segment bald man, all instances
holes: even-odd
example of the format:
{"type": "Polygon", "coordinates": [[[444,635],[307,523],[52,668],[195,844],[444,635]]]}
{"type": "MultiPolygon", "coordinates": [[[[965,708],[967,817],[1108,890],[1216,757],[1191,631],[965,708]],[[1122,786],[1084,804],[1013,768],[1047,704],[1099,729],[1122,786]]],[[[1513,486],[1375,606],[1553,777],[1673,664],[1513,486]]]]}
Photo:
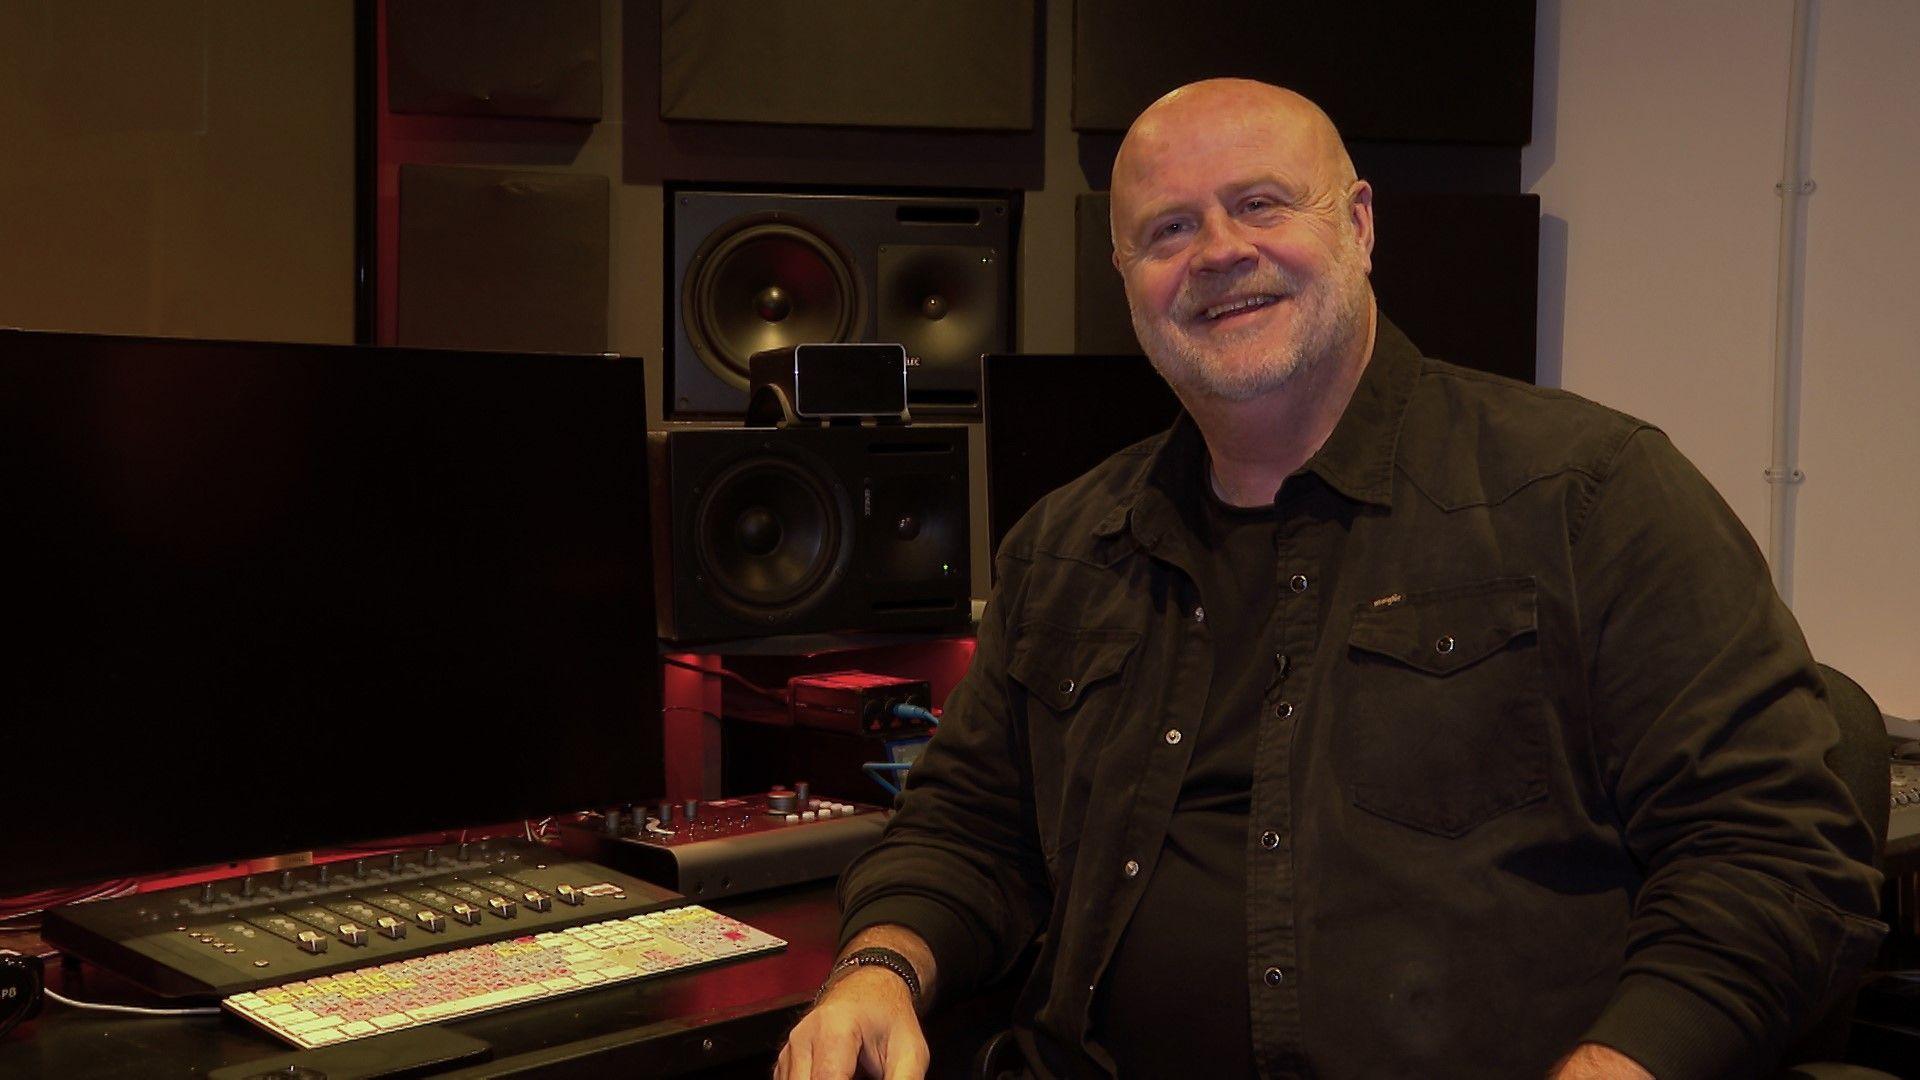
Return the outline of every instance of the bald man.
{"type": "Polygon", "coordinates": [[[1649,425],[1573,397],[1427,360],[1376,308],[1370,286],[1374,203],[1325,114],[1297,94],[1257,83],[1217,79],[1176,90],[1147,109],[1128,132],[1113,170],[1112,241],[1140,342],[1186,406],[1177,424],[1042,500],[1006,538],[975,656],[883,839],[842,878],[842,957],[779,1059],[779,1077],[921,1076],[928,1062],[917,1014],[1001,975],[1037,943],[1012,1030],[1035,1075],[1728,1077],[1762,1075],[1797,1033],[1858,975],[1881,935],[1870,833],[1823,757],[1839,736],[1818,673],[1749,536],[1698,473],[1649,425]]]}

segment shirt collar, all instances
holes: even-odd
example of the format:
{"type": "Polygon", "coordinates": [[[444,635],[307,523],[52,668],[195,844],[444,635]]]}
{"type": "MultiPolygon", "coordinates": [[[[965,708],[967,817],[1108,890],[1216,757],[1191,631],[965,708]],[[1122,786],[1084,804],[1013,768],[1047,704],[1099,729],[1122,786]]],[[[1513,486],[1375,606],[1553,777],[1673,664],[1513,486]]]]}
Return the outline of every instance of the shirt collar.
{"type": "Polygon", "coordinates": [[[1348,498],[1380,506],[1390,506],[1397,447],[1407,405],[1420,374],[1420,354],[1416,346],[1383,315],[1378,317],[1373,352],[1347,407],[1326,441],[1304,466],[1348,498]]]}
{"type": "MultiPolygon", "coordinates": [[[[1341,494],[1353,500],[1381,506],[1390,506],[1394,463],[1405,410],[1420,373],[1420,352],[1402,331],[1382,315],[1377,318],[1374,348],[1349,403],[1328,439],[1304,466],[1341,494]]],[[[1206,453],[1203,437],[1191,417],[1182,410],[1159,450],[1151,456],[1117,504],[1094,528],[1095,536],[1113,537],[1131,524],[1139,541],[1150,546],[1166,531],[1164,525],[1143,525],[1135,508],[1158,501],[1155,496],[1185,502],[1196,469],[1206,453]]],[[[1160,520],[1157,506],[1151,518],[1160,520]]],[[[1173,505],[1164,508],[1177,514],[1173,505]]]]}

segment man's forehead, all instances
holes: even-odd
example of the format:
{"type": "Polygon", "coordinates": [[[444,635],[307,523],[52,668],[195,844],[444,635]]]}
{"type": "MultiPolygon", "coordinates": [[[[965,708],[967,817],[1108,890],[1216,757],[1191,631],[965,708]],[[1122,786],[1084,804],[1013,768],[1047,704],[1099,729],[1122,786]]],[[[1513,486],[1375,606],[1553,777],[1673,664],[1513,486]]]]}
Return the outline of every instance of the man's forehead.
{"type": "Polygon", "coordinates": [[[1305,112],[1266,100],[1242,96],[1222,101],[1164,102],[1148,110],[1129,131],[1116,161],[1114,180],[1116,188],[1136,173],[1151,173],[1173,163],[1191,162],[1197,156],[1220,163],[1259,161],[1286,171],[1312,173],[1331,165],[1339,139],[1322,130],[1317,111],[1305,112]]]}

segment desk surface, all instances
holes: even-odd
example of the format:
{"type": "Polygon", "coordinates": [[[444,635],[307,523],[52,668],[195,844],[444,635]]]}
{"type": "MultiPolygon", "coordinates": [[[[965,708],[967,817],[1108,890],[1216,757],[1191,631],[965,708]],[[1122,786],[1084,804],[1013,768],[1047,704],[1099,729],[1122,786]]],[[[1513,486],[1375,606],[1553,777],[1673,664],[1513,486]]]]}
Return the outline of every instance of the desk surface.
{"type": "MultiPolygon", "coordinates": [[[[776,1049],[826,973],[833,955],[837,922],[830,882],[709,905],[790,942],[783,952],[702,970],[637,981],[451,1022],[446,1027],[492,1045],[493,1061],[441,1076],[539,1075],[543,1076],[680,1075],[758,1060],[776,1049]]],[[[0,1041],[0,1076],[125,1077],[201,1074],[213,1068],[283,1055],[292,1049],[232,1015],[151,1018],[82,1011],[49,1001],[38,1017],[0,1041]]],[[[69,996],[90,1002],[160,1005],[120,978],[87,964],[67,969],[49,959],[48,982],[69,996]]]]}

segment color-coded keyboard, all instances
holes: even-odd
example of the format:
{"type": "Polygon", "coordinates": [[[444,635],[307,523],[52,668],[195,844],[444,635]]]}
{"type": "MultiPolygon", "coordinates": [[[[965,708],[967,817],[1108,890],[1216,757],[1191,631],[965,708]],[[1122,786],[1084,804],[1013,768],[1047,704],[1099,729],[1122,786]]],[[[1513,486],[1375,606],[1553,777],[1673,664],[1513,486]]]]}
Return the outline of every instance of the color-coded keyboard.
{"type": "Polygon", "coordinates": [[[234,995],[222,1002],[228,1009],[296,1045],[307,1048],[460,1017],[606,985],[650,977],[785,948],[784,941],[696,904],[473,946],[234,995]]]}

